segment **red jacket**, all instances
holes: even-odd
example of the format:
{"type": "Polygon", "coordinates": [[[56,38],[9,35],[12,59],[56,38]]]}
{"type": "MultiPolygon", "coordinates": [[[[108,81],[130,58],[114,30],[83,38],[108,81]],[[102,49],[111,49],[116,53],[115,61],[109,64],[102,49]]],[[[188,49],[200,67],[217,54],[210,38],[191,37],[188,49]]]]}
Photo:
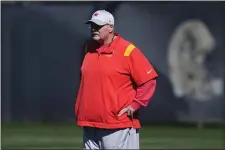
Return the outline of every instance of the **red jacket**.
{"type": "Polygon", "coordinates": [[[137,48],[131,43],[127,41],[118,35],[110,45],[104,46],[99,47],[97,43],[92,43],[87,46],[87,52],[84,58],[83,63],[81,69],[81,79],[80,86],[75,106],[75,114],[78,126],[88,126],[93,127],[110,129],[131,127],[140,128],[140,123],[136,114],[132,120],[125,114],[119,117],[118,116],[119,111],[123,108],[127,106],[132,104],[135,98],[136,92],[136,86],[139,86],[152,79],[158,76],[153,67],[139,49],[137,48]]]}

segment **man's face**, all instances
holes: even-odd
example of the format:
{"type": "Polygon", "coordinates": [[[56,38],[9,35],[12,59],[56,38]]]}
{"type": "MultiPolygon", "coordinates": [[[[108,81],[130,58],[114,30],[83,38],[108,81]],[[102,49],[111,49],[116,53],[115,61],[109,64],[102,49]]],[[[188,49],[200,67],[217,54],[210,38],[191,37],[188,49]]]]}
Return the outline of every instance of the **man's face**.
{"type": "Polygon", "coordinates": [[[107,39],[108,37],[112,31],[112,26],[107,24],[102,26],[100,26],[94,23],[93,23],[91,24],[90,25],[91,31],[93,40],[98,41],[107,39]]]}

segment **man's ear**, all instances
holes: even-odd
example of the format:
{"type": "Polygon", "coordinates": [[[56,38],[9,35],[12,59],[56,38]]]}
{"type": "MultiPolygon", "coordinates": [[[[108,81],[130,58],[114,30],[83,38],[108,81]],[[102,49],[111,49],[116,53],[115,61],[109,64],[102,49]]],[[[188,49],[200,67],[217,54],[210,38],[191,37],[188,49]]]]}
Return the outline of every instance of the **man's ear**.
{"type": "Polygon", "coordinates": [[[114,26],[112,25],[109,26],[110,32],[111,34],[114,30],[114,26]]]}

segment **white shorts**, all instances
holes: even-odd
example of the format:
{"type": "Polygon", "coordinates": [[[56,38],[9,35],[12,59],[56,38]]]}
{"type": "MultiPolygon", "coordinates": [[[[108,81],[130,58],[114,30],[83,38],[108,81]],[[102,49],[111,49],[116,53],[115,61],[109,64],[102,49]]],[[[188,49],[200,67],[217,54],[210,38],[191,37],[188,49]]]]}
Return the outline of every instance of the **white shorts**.
{"type": "Polygon", "coordinates": [[[86,149],[139,149],[139,130],[137,129],[132,128],[118,129],[103,129],[87,127],[84,127],[83,130],[83,148],[86,149]]]}

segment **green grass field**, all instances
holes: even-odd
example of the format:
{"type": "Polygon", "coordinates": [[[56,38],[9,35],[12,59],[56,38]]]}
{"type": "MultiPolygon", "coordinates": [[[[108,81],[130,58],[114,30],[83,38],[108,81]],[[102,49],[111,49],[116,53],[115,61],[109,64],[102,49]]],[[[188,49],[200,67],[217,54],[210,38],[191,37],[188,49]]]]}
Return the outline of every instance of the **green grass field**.
{"type": "MultiPolygon", "coordinates": [[[[2,125],[2,130],[1,134],[2,138],[2,148],[75,148],[81,148],[82,142],[82,130],[73,124],[32,124],[13,124],[9,125],[2,125]]],[[[214,149],[223,148],[223,128],[210,128],[198,129],[194,127],[188,127],[156,126],[144,126],[140,132],[140,136],[141,148],[156,149],[169,148],[174,149],[187,148],[191,148],[195,149],[199,148],[206,149],[214,149]]]]}

